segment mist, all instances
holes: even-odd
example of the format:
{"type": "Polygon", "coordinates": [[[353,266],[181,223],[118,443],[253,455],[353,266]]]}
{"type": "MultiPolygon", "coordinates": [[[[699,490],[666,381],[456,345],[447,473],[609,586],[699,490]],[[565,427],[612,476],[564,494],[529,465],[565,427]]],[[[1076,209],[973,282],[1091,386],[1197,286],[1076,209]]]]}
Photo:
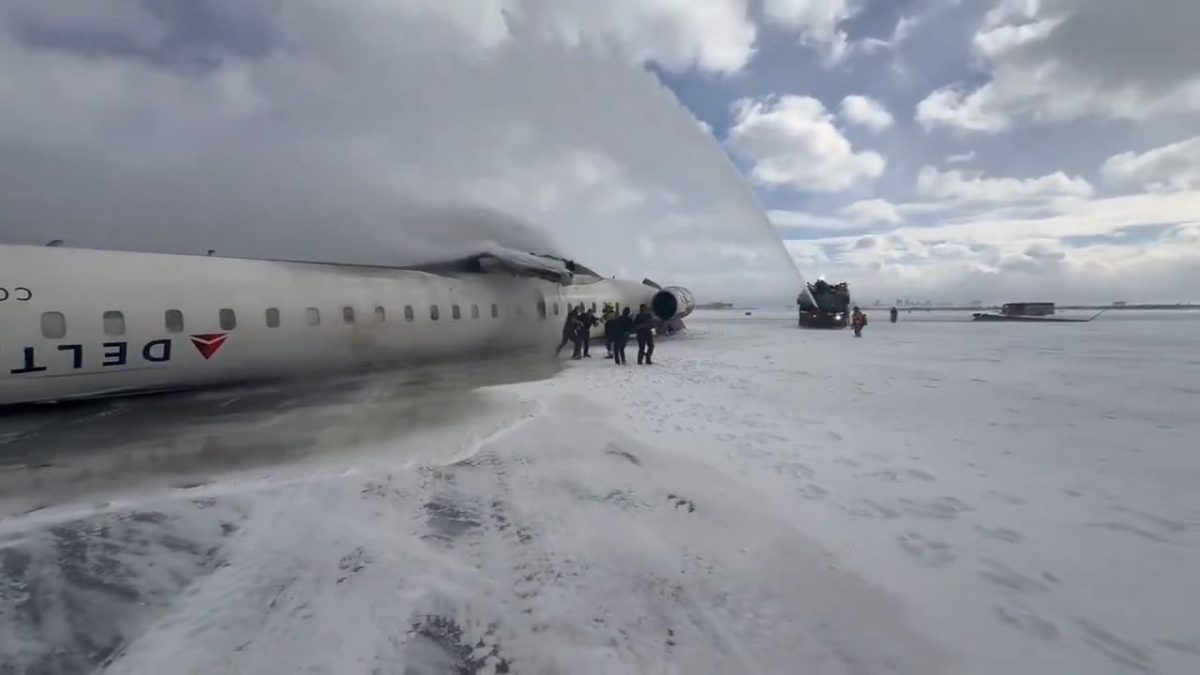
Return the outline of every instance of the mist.
{"type": "Polygon", "coordinates": [[[19,0],[0,10],[0,187],[0,243],[42,243],[55,238],[74,246],[366,263],[404,265],[467,255],[494,246],[566,255],[605,274],[691,286],[701,299],[779,303],[793,299],[800,280],[775,231],[722,149],[648,69],[602,40],[570,39],[545,30],[539,3],[348,2],[334,4],[253,0],[192,3],[115,0],[66,6],[19,0]]]}

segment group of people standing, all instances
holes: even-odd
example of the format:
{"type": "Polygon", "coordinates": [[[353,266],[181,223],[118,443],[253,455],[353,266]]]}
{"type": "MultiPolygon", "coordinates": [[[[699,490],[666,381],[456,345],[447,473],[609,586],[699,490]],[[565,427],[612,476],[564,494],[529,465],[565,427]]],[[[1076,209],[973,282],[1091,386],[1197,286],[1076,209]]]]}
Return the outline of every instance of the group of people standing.
{"type": "Polygon", "coordinates": [[[568,343],[574,344],[572,359],[590,358],[589,345],[592,328],[603,323],[607,358],[613,359],[618,366],[626,364],[625,350],[630,335],[635,334],[638,346],[638,365],[651,365],[654,348],[653,330],[657,321],[645,303],[641,305],[637,314],[632,316],[629,306],[624,308],[618,313],[612,306],[605,304],[603,316],[597,319],[594,309],[587,309],[581,304],[569,309],[562,331],[562,339],[556,351],[557,356],[568,343]]]}

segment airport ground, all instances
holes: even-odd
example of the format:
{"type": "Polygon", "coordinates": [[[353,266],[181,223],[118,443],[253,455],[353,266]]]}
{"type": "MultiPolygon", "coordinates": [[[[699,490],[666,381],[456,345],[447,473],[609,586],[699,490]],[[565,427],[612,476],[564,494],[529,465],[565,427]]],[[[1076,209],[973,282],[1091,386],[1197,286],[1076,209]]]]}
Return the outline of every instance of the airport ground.
{"type": "Polygon", "coordinates": [[[660,342],[654,367],[617,367],[599,357],[567,364],[534,357],[304,385],[277,385],[28,411],[0,417],[0,660],[16,672],[207,673],[321,672],[722,673],[1192,673],[1200,670],[1194,572],[1200,565],[1200,458],[1193,448],[1200,433],[1200,314],[1126,311],[1078,325],[974,324],[962,313],[903,314],[895,326],[876,313],[861,340],[844,331],[799,331],[791,312],[699,312],[685,334],[660,342]]]}

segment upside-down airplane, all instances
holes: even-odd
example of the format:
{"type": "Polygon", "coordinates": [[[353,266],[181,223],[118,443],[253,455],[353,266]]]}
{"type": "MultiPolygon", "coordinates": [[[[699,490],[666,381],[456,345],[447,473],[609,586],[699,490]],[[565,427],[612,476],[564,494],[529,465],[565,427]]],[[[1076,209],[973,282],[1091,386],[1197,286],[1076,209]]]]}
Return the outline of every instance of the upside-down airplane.
{"type": "Polygon", "coordinates": [[[375,368],[392,368],[438,360],[467,359],[552,344],[557,340],[569,307],[581,305],[595,309],[649,306],[659,319],[675,325],[692,311],[695,302],[687,289],[603,278],[586,268],[561,258],[499,250],[448,262],[414,267],[390,267],[47,247],[0,245],[0,406],[164,391],[375,368]]]}

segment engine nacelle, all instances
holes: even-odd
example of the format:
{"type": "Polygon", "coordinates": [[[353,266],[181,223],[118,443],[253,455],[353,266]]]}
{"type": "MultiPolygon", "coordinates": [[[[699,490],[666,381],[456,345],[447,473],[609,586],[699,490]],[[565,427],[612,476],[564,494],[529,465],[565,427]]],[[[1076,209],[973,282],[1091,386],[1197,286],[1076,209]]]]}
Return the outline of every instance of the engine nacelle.
{"type": "Polygon", "coordinates": [[[652,310],[655,316],[664,321],[672,321],[681,319],[689,315],[695,308],[695,302],[694,297],[690,291],[677,285],[660,289],[652,298],[652,310]]]}

